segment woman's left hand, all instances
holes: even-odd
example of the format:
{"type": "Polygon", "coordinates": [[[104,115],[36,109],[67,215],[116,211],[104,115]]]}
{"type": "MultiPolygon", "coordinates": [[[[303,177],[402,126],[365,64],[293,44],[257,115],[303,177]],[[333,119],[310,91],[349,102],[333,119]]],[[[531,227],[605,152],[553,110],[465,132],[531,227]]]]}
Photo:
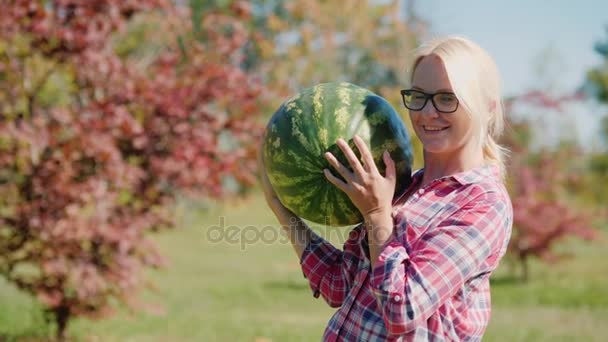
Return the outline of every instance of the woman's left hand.
{"type": "Polygon", "coordinates": [[[386,213],[390,214],[392,210],[392,201],[394,194],[396,183],[396,177],[395,164],[386,150],[382,156],[386,166],[386,176],[381,175],[375,164],[371,153],[363,140],[359,137],[355,135],[353,139],[360,153],[364,164],[362,165],[353,151],[343,139],[338,139],[337,144],[346,157],[353,171],[351,171],[339,162],[333,154],[326,152],[325,156],[329,163],[338,171],[345,181],[343,181],[332,174],[329,169],[324,169],[325,176],[330,182],[347,194],[353,203],[359,210],[366,220],[372,215],[380,213],[386,213]]]}

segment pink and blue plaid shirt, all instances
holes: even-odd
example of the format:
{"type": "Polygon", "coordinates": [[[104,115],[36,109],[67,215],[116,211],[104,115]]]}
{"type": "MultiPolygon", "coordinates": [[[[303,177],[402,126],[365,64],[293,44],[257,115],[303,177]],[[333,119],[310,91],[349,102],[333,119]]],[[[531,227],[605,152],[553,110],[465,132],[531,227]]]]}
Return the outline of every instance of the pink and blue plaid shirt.
{"type": "MultiPolygon", "coordinates": [[[[496,166],[485,166],[435,180],[409,196],[404,203],[393,207],[394,233],[381,252],[377,265],[372,269],[367,241],[366,231],[361,224],[352,230],[341,251],[316,234],[303,253],[301,263],[304,275],[308,279],[315,297],[321,295],[330,306],[339,308],[330,320],[323,336],[324,341],[480,341],[491,317],[489,277],[506,251],[512,228],[512,205],[496,166]]],[[[423,169],[413,175],[412,187],[421,182],[423,169]]]]}

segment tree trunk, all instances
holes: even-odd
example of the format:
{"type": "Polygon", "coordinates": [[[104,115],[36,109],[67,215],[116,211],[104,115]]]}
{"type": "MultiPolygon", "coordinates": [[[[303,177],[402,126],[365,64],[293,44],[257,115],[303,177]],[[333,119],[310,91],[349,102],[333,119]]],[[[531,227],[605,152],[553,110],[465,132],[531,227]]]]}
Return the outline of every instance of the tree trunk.
{"type": "Polygon", "coordinates": [[[69,307],[65,306],[59,306],[53,310],[53,314],[54,314],[57,327],[56,335],[57,341],[62,342],[66,340],[66,336],[67,328],[69,321],[71,315],[69,307]]]}
{"type": "Polygon", "coordinates": [[[525,283],[528,282],[529,276],[529,275],[528,254],[522,254],[520,255],[520,259],[522,270],[521,277],[521,281],[525,283]]]}

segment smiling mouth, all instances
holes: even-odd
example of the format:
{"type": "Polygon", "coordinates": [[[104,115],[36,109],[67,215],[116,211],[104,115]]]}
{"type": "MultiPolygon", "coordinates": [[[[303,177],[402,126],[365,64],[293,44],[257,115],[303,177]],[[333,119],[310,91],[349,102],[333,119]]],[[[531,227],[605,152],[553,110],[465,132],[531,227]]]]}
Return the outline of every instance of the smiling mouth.
{"type": "Polygon", "coordinates": [[[445,127],[429,127],[423,126],[424,131],[427,132],[438,132],[446,130],[450,127],[449,126],[445,127]]]}

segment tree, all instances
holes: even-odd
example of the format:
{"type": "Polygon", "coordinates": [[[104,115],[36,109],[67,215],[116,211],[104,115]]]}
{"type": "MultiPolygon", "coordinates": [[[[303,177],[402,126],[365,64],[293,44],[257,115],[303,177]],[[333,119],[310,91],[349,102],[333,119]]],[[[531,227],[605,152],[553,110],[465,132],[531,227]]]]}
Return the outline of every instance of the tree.
{"type": "MultiPolygon", "coordinates": [[[[593,95],[602,102],[608,103],[608,37],[604,41],[600,41],[596,43],[594,48],[596,52],[604,58],[604,62],[602,65],[595,67],[588,71],[587,76],[587,84],[591,86],[593,95]]],[[[606,32],[608,35],[608,25],[606,28],[606,32]]]]}
{"type": "Polygon", "coordinates": [[[0,22],[0,274],[21,289],[37,297],[56,321],[58,338],[63,339],[70,319],[76,316],[101,317],[112,312],[114,300],[132,307],[139,307],[134,295],[143,283],[142,269],[163,265],[163,259],[147,236],[149,232],[172,226],[172,221],[167,209],[179,191],[199,196],[218,198],[230,195],[233,189],[246,188],[254,183],[256,142],[262,130],[257,118],[261,112],[263,88],[254,76],[241,68],[242,48],[249,36],[242,23],[248,13],[230,16],[209,10],[194,23],[206,40],[197,38],[187,9],[162,0],[100,1],[74,0],[34,1],[15,0],[2,3],[0,22]],[[158,30],[167,34],[167,42],[145,64],[130,58],[131,50],[116,51],[112,41],[126,30],[135,16],[160,12],[165,18],[158,30]]]}
{"type": "MultiPolygon", "coordinates": [[[[249,7],[251,16],[247,24],[253,38],[245,46],[243,65],[247,70],[255,70],[261,75],[278,102],[305,88],[321,82],[336,81],[347,81],[369,89],[386,98],[397,109],[405,113],[398,90],[409,84],[406,68],[411,58],[410,52],[417,44],[424,22],[416,16],[405,17],[402,0],[380,1],[366,0],[320,1],[296,0],[292,1],[270,0],[252,0],[249,7]]],[[[416,165],[421,166],[421,145],[417,138],[413,137],[416,165]]],[[[270,109],[266,115],[273,114],[270,109]]],[[[404,120],[409,126],[409,119],[404,120]]]]}
{"type": "Polygon", "coordinates": [[[405,19],[401,16],[400,1],[392,1],[381,3],[374,1],[347,0],[342,2],[310,1],[299,0],[287,2],[272,0],[253,0],[253,19],[251,23],[256,32],[256,40],[252,43],[249,64],[266,71],[268,83],[278,82],[290,92],[321,82],[344,80],[369,88],[379,93],[388,88],[407,83],[405,68],[409,59],[408,54],[417,42],[417,34],[410,29],[405,19]]]}
{"type": "MultiPolygon", "coordinates": [[[[589,165],[591,172],[588,178],[587,186],[589,185],[591,194],[589,197],[594,201],[600,203],[606,203],[608,190],[608,113],[604,113],[601,123],[600,132],[602,139],[602,148],[598,151],[594,151],[589,161],[589,165]]],[[[604,104],[608,103],[608,25],[606,28],[607,37],[595,44],[595,50],[603,59],[603,63],[589,70],[587,74],[586,82],[582,89],[590,89],[590,94],[599,101],[604,104]]],[[[608,209],[604,209],[604,218],[608,218],[608,209]]]]}
{"type": "MultiPolygon", "coordinates": [[[[520,122],[510,120],[507,126],[511,128],[502,143],[511,151],[508,163],[508,185],[514,212],[513,232],[508,251],[519,262],[521,270],[520,279],[524,281],[530,279],[528,262],[531,257],[538,257],[547,262],[555,262],[565,256],[554,251],[555,244],[571,236],[589,240],[597,238],[597,233],[593,228],[594,209],[582,209],[581,203],[577,203],[576,198],[580,196],[579,189],[584,188],[586,156],[576,145],[563,143],[557,146],[536,150],[530,149],[530,143],[533,133],[529,124],[524,121],[520,122]]],[[[546,98],[545,94],[534,92],[533,97],[530,93],[507,101],[507,113],[511,110],[514,101],[537,102],[539,98],[546,98]]],[[[559,108],[561,101],[547,97],[541,104],[550,104],[549,108],[559,108]]],[[[563,97],[564,101],[571,100],[571,97],[563,97]]]]}

